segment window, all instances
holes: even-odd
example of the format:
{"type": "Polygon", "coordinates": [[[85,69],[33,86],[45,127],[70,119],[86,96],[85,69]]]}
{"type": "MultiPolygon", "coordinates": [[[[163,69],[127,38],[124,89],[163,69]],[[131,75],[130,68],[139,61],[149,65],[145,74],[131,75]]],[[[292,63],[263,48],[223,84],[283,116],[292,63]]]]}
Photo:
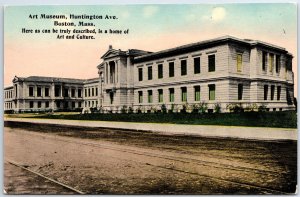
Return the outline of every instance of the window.
{"type": "Polygon", "coordinates": [[[142,81],[143,79],[143,68],[138,68],[138,75],[139,81],[142,81]]]}
{"type": "Polygon", "coordinates": [[[187,102],[187,88],[186,87],[182,87],[181,90],[181,98],[182,102],[187,102]]]}
{"type": "Polygon", "coordinates": [[[174,88],[170,88],[169,91],[169,100],[170,102],[174,102],[174,88]]]}
{"type": "Polygon", "coordinates": [[[276,63],[275,68],[276,66],[275,70],[276,68],[276,73],[279,73],[280,65],[280,55],[276,55],[276,63]]]}
{"type": "Polygon", "coordinates": [[[264,100],[267,100],[268,96],[268,85],[264,85],[264,100]]]}
{"type": "Polygon", "coordinates": [[[114,93],[112,92],[110,92],[110,104],[113,104],[114,98],[114,93]]]}
{"type": "Polygon", "coordinates": [[[81,102],[78,102],[78,108],[81,108],[82,104],[81,102]]]}
{"type": "Polygon", "coordinates": [[[75,108],[75,102],[72,102],[72,108],[75,108]]]}
{"type": "Polygon", "coordinates": [[[94,88],[90,88],[92,89],[92,96],[94,96],[94,88]]]}
{"type": "Polygon", "coordinates": [[[271,100],[274,100],[275,86],[273,84],[271,87],[271,100]]]}
{"type": "Polygon", "coordinates": [[[182,77],[183,75],[187,75],[187,60],[181,60],[181,73],[182,77]]]}
{"type": "Polygon", "coordinates": [[[17,99],[18,95],[18,85],[16,83],[14,87],[15,87],[15,96],[17,99]]]}
{"type": "Polygon", "coordinates": [[[59,108],[60,106],[60,101],[56,101],[56,107],[59,108]]]}
{"type": "Polygon", "coordinates": [[[270,54],[269,59],[270,57],[269,66],[269,71],[272,72],[273,72],[274,60],[274,54],[270,54]]]}
{"type": "Polygon", "coordinates": [[[195,96],[194,94],[195,100],[196,101],[200,101],[200,86],[195,86],[194,88],[195,96]]]}
{"type": "Polygon", "coordinates": [[[39,101],[38,104],[38,108],[41,108],[41,101],[39,101]]]}
{"type": "Polygon", "coordinates": [[[196,57],[195,59],[194,57],[194,74],[199,74],[200,72],[200,57],[196,57]]]}
{"type": "Polygon", "coordinates": [[[237,54],[237,72],[242,72],[242,54],[237,54]]]}
{"type": "Polygon", "coordinates": [[[49,108],[49,101],[46,101],[45,103],[45,107],[48,108],[49,108]]]}
{"type": "Polygon", "coordinates": [[[208,58],[208,65],[209,63],[208,68],[208,72],[214,72],[215,70],[215,55],[209,55],[208,58]]]}
{"type": "Polygon", "coordinates": [[[85,89],[85,97],[87,97],[87,89],[85,89]]]}
{"type": "Polygon", "coordinates": [[[148,90],[148,103],[152,103],[153,101],[153,97],[152,90],[148,90]]]}
{"type": "Polygon", "coordinates": [[[148,69],[148,80],[152,80],[152,66],[149,66],[148,69]]]}
{"type": "Polygon", "coordinates": [[[73,87],[71,90],[71,97],[75,97],[75,89],[73,87]]]}
{"type": "Polygon", "coordinates": [[[266,66],[268,62],[268,54],[265,52],[263,52],[262,55],[262,70],[265,71],[266,70],[266,66]]]}
{"type": "Polygon", "coordinates": [[[242,100],[243,98],[243,84],[238,84],[238,100],[242,100]]]}
{"type": "Polygon", "coordinates": [[[30,103],[30,108],[33,108],[34,107],[34,103],[35,102],[31,101],[30,101],[29,105],[30,103]]]}
{"type": "Polygon", "coordinates": [[[280,100],[281,94],[281,86],[278,86],[277,89],[277,100],[280,100]]]}
{"type": "Polygon", "coordinates": [[[45,97],[49,97],[49,87],[45,87],[45,97]]]}
{"type": "Polygon", "coordinates": [[[91,91],[89,87],[88,89],[88,97],[92,96],[91,95],[91,91]]]}
{"type": "Polygon", "coordinates": [[[64,91],[64,97],[68,97],[69,96],[68,89],[69,88],[65,88],[64,91]]]}
{"type": "Polygon", "coordinates": [[[95,96],[98,96],[98,87],[96,87],[95,90],[95,96]]]}
{"type": "Polygon", "coordinates": [[[82,89],[78,89],[78,97],[82,97],[82,89]]]}
{"type": "Polygon", "coordinates": [[[138,93],[138,99],[139,103],[143,103],[143,93],[144,92],[140,91],[138,93]]]}
{"type": "Polygon", "coordinates": [[[29,96],[34,96],[34,87],[29,87],[29,96]]]}
{"type": "Polygon", "coordinates": [[[159,103],[163,102],[163,89],[158,89],[158,101],[159,103]]]}
{"type": "Polygon", "coordinates": [[[174,77],[174,62],[169,62],[169,77],[174,77]]]}
{"type": "Polygon", "coordinates": [[[163,66],[164,65],[160,64],[158,66],[158,77],[159,79],[163,78],[163,66]]]}
{"type": "Polygon", "coordinates": [[[40,97],[42,96],[42,88],[41,87],[37,87],[37,96],[40,97]]]}
{"type": "Polygon", "coordinates": [[[207,86],[209,86],[209,100],[215,100],[215,84],[211,84],[207,86]]]}

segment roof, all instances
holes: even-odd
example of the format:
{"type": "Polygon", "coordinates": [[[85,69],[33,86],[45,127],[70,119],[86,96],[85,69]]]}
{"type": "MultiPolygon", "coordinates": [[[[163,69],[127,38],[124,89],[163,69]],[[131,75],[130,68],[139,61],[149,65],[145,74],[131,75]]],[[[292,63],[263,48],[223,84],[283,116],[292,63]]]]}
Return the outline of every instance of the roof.
{"type": "Polygon", "coordinates": [[[181,54],[197,50],[211,47],[219,44],[223,44],[230,41],[233,42],[246,45],[250,47],[255,45],[259,45],[264,47],[271,48],[277,50],[283,51],[286,53],[288,52],[284,49],[286,48],[281,47],[268,43],[257,40],[245,39],[241,39],[230,36],[222,36],[224,37],[220,37],[203,41],[198,42],[180,46],[160,51],[140,56],[134,58],[134,62],[137,63],[141,62],[169,56],[181,54]]]}
{"type": "Polygon", "coordinates": [[[14,80],[12,81],[17,81],[34,82],[48,82],[53,83],[51,82],[66,83],[75,83],[82,84],[86,82],[87,81],[91,81],[97,79],[97,78],[88,79],[84,79],[66,78],[52,77],[38,76],[20,77],[15,76],[14,80]]]}
{"type": "Polygon", "coordinates": [[[4,90],[14,89],[13,88],[13,86],[7,86],[9,87],[5,87],[4,90]]]}

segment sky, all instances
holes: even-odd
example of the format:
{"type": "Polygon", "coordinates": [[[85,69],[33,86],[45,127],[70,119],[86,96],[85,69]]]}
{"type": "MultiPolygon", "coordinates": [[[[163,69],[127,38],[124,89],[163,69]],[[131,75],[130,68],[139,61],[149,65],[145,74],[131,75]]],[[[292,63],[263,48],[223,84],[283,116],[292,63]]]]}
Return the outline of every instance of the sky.
{"type": "Polygon", "coordinates": [[[186,4],[132,5],[56,6],[11,6],[5,7],[4,14],[4,86],[12,85],[12,80],[15,75],[20,77],[35,76],[49,76],[85,79],[97,77],[97,66],[102,62],[100,58],[108,49],[110,44],[116,49],[126,50],[131,49],[139,49],[153,52],[208,39],[229,35],[239,38],[245,38],[259,40],[283,47],[294,55],[293,66],[295,81],[295,95],[297,95],[297,9],[296,4],[283,4],[275,3],[261,4],[186,4]],[[79,20],[73,20],[69,18],[69,14],[80,15],[84,14],[89,15],[116,16],[116,19],[83,20],[87,22],[92,22],[95,26],[87,29],[97,29],[129,30],[129,34],[95,34],[95,39],[90,40],[68,39],[57,39],[57,34],[49,33],[22,33],[22,28],[46,30],[59,29],[86,29],[87,27],[60,27],[54,26],[54,21],[63,22],[73,22],[77,25],[79,20]],[[56,15],[66,15],[69,19],[49,19],[45,20],[28,18],[30,14],[39,16],[43,14],[56,15]]]}

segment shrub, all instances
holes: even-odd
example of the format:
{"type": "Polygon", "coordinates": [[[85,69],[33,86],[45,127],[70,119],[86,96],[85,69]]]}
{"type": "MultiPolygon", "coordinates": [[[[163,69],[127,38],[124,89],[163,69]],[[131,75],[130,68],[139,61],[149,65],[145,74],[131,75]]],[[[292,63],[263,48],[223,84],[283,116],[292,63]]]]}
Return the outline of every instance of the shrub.
{"type": "Polygon", "coordinates": [[[238,103],[234,104],[229,104],[225,107],[232,113],[232,112],[235,113],[239,113],[244,112],[244,110],[241,103],[238,103]]]}
{"type": "Polygon", "coordinates": [[[123,113],[123,114],[127,112],[127,106],[125,105],[123,105],[121,109],[121,113],[123,113]]]}
{"type": "Polygon", "coordinates": [[[187,104],[183,104],[182,106],[181,113],[186,113],[187,108],[187,104]]]}
{"type": "Polygon", "coordinates": [[[263,104],[258,107],[258,112],[266,112],[267,110],[267,109],[266,105],[263,104]]]}
{"type": "Polygon", "coordinates": [[[166,113],[167,112],[167,108],[165,104],[163,104],[162,103],[161,108],[162,113],[166,113]]]}
{"type": "Polygon", "coordinates": [[[199,105],[198,104],[194,104],[192,105],[191,106],[191,112],[194,113],[199,113],[199,105]]]}
{"type": "Polygon", "coordinates": [[[203,103],[202,101],[199,105],[199,111],[202,113],[206,113],[206,112],[208,108],[208,104],[203,101],[203,103]]]}
{"type": "Polygon", "coordinates": [[[221,111],[221,105],[219,103],[215,103],[214,105],[214,109],[215,113],[220,113],[221,111]]]}
{"type": "Polygon", "coordinates": [[[246,105],[245,110],[245,111],[249,112],[253,112],[257,110],[258,108],[256,103],[252,103],[251,105],[250,103],[246,105]]]}

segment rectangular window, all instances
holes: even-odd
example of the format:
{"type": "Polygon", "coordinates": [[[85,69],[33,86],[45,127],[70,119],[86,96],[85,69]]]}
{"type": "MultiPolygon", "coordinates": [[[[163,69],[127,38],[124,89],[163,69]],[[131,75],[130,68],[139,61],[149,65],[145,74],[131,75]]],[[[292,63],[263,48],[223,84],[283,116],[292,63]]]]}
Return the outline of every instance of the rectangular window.
{"type": "Polygon", "coordinates": [[[215,55],[209,55],[208,58],[208,72],[214,72],[215,70],[215,55]]]}
{"type": "Polygon", "coordinates": [[[88,89],[88,97],[92,96],[91,95],[91,91],[89,87],[88,89]]]}
{"type": "Polygon", "coordinates": [[[41,108],[41,101],[39,101],[38,104],[38,108],[41,108]]]}
{"type": "Polygon", "coordinates": [[[237,54],[237,72],[242,72],[242,54],[237,54]]]}
{"type": "Polygon", "coordinates": [[[152,66],[149,66],[148,69],[148,80],[152,80],[152,66]]]}
{"type": "Polygon", "coordinates": [[[29,96],[34,96],[34,87],[29,87],[29,96]]]}
{"type": "Polygon", "coordinates": [[[195,101],[200,101],[200,86],[195,86],[194,88],[194,92],[195,94],[194,93],[195,101]]]}
{"type": "Polygon", "coordinates": [[[158,101],[159,103],[163,102],[163,89],[158,89],[158,101]]]}
{"type": "Polygon", "coordinates": [[[174,77],[174,62],[169,62],[169,77],[174,77]]]}
{"type": "Polygon", "coordinates": [[[271,87],[271,100],[274,100],[275,88],[275,86],[273,84],[271,87]]]}
{"type": "Polygon", "coordinates": [[[158,77],[159,79],[163,78],[163,64],[159,64],[158,67],[158,77]]]}
{"type": "Polygon", "coordinates": [[[46,101],[45,104],[45,108],[49,108],[49,101],[46,101]]]}
{"type": "Polygon", "coordinates": [[[267,100],[268,96],[268,85],[264,85],[264,100],[267,100]]]}
{"type": "Polygon", "coordinates": [[[281,94],[281,86],[278,86],[277,89],[277,100],[280,100],[281,94]]]}
{"type": "Polygon", "coordinates": [[[153,97],[152,90],[148,90],[148,103],[152,103],[153,101],[153,97]]]}
{"type": "Polygon", "coordinates": [[[92,96],[94,96],[94,88],[92,88],[92,96]]]}
{"type": "Polygon", "coordinates": [[[143,93],[144,92],[140,91],[138,93],[138,99],[139,103],[143,103],[143,93]]]}
{"type": "Polygon", "coordinates": [[[59,85],[55,85],[55,97],[59,97],[60,95],[60,86],[59,85]]]}
{"type": "Polygon", "coordinates": [[[79,98],[82,97],[82,89],[78,89],[78,96],[79,98]]]}
{"type": "Polygon", "coordinates": [[[207,86],[209,86],[209,100],[215,100],[215,84],[211,84],[207,86]]]}
{"type": "Polygon", "coordinates": [[[202,71],[199,70],[201,70],[200,63],[200,57],[196,57],[195,59],[194,57],[194,74],[198,74],[202,71]]]}
{"type": "Polygon", "coordinates": [[[72,108],[75,108],[75,102],[72,102],[72,108]]]}
{"type": "Polygon", "coordinates": [[[49,87],[45,87],[45,97],[49,97],[49,87]]]}
{"type": "Polygon", "coordinates": [[[42,88],[41,87],[37,87],[37,97],[41,97],[42,95],[42,88]]]}
{"type": "Polygon", "coordinates": [[[98,87],[96,87],[95,90],[95,96],[98,96],[98,87]]]}
{"type": "Polygon", "coordinates": [[[32,101],[30,101],[30,108],[33,108],[34,106],[34,102],[32,101]]]}
{"type": "Polygon", "coordinates": [[[71,90],[71,97],[75,97],[75,89],[73,87],[71,90]]]}
{"type": "Polygon", "coordinates": [[[187,88],[186,87],[182,87],[181,90],[181,101],[183,102],[187,102],[187,88]]]}
{"type": "Polygon", "coordinates": [[[269,57],[270,58],[269,65],[269,71],[272,72],[273,72],[274,60],[274,54],[270,54],[269,57]]]}
{"type": "Polygon", "coordinates": [[[170,102],[174,102],[174,88],[170,88],[169,91],[169,100],[170,102]]]}
{"type": "Polygon", "coordinates": [[[87,89],[83,89],[85,90],[85,97],[87,97],[87,89]]]}
{"type": "Polygon", "coordinates": [[[276,73],[279,73],[280,65],[280,55],[276,55],[276,73]]]}
{"type": "Polygon", "coordinates": [[[242,100],[243,98],[243,84],[238,84],[238,100],[242,100]]]}
{"type": "Polygon", "coordinates": [[[78,108],[81,108],[81,104],[82,106],[81,102],[78,102],[78,108]]]}
{"type": "Polygon", "coordinates": [[[68,89],[69,88],[65,88],[64,91],[64,97],[68,97],[69,96],[68,89]]]}
{"type": "Polygon", "coordinates": [[[267,52],[263,52],[262,55],[262,70],[265,71],[266,70],[266,66],[268,62],[268,56],[267,52]]]}
{"type": "Polygon", "coordinates": [[[138,68],[138,75],[139,81],[142,81],[143,79],[143,68],[138,68]]]}
{"type": "Polygon", "coordinates": [[[187,60],[181,60],[181,73],[182,77],[183,75],[187,75],[187,60]]]}

